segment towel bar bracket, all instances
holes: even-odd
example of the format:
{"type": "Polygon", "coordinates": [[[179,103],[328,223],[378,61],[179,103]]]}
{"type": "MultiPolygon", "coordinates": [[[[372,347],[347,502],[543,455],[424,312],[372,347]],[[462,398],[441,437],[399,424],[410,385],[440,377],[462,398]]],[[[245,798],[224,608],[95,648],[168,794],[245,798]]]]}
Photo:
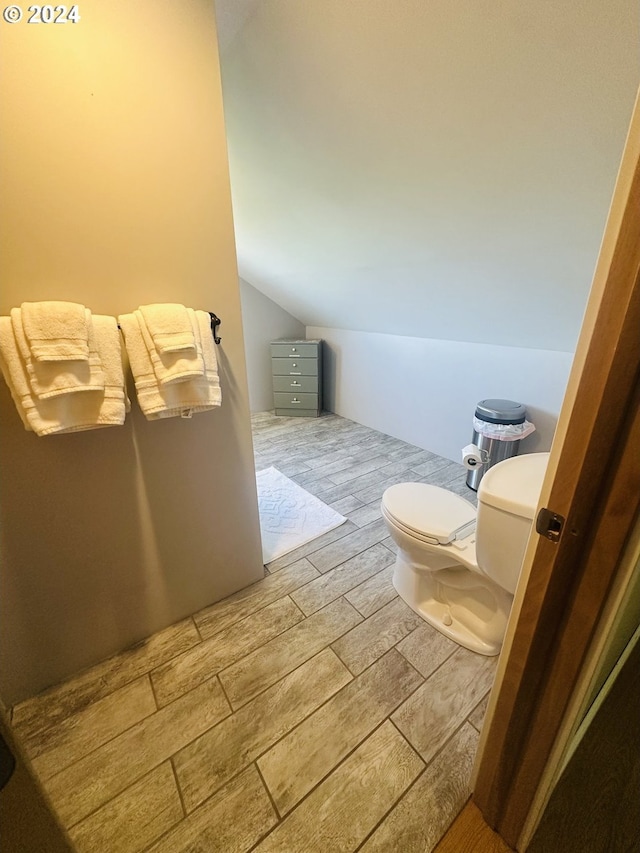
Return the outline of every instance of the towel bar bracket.
{"type": "Polygon", "coordinates": [[[220,344],[221,339],[216,333],[217,327],[221,324],[221,320],[212,312],[208,312],[211,319],[211,327],[214,340],[215,344],[220,344]]]}

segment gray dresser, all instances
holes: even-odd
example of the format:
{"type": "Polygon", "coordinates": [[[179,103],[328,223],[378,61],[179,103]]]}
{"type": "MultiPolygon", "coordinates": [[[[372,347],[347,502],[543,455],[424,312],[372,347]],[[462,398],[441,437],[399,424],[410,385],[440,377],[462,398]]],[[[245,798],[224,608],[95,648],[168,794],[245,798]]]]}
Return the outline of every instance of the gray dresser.
{"type": "Polygon", "coordinates": [[[273,386],[275,414],[281,416],[319,417],[322,407],[322,340],[279,340],[271,343],[272,380],[273,386]]]}

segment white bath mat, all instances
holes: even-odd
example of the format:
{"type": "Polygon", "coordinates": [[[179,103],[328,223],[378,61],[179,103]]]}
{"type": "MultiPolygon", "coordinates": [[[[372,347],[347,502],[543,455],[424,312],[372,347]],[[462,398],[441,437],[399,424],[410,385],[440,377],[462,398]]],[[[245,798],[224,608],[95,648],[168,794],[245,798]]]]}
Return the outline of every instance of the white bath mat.
{"type": "Polygon", "coordinates": [[[265,564],[285,554],[344,523],[347,519],[339,514],[274,468],[270,467],[256,474],[263,556],[263,560],[265,564]]]}

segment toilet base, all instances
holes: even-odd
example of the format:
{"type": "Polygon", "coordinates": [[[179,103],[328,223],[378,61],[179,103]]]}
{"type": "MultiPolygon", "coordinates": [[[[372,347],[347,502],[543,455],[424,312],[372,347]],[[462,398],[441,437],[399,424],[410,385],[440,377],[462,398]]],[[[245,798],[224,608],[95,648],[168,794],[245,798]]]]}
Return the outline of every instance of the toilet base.
{"type": "Polygon", "coordinates": [[[488,578],[478,575],[463,567],[447,568],[434,572],[413,564],[399,551],[396,561],[393,578],[393,585],[402,599],[427,622],[438,631],[469,650],[488,656],[494,656],[500,653],[513,598],[488,578]]]}

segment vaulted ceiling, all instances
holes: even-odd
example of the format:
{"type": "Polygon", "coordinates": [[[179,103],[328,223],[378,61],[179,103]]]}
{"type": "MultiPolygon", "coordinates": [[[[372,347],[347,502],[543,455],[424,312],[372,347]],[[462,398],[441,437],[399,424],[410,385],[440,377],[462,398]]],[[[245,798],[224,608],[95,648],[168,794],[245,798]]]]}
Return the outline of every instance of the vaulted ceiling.
{"type": "Polygon", "coordinates": [[[423,337],[572,351],[578,333],[640,75],[638,56],[640,32],[635,0],[575,0],[566,3],[469,0],[216,0],[239,268],[240,276],[308,325],[423,337]]]}

